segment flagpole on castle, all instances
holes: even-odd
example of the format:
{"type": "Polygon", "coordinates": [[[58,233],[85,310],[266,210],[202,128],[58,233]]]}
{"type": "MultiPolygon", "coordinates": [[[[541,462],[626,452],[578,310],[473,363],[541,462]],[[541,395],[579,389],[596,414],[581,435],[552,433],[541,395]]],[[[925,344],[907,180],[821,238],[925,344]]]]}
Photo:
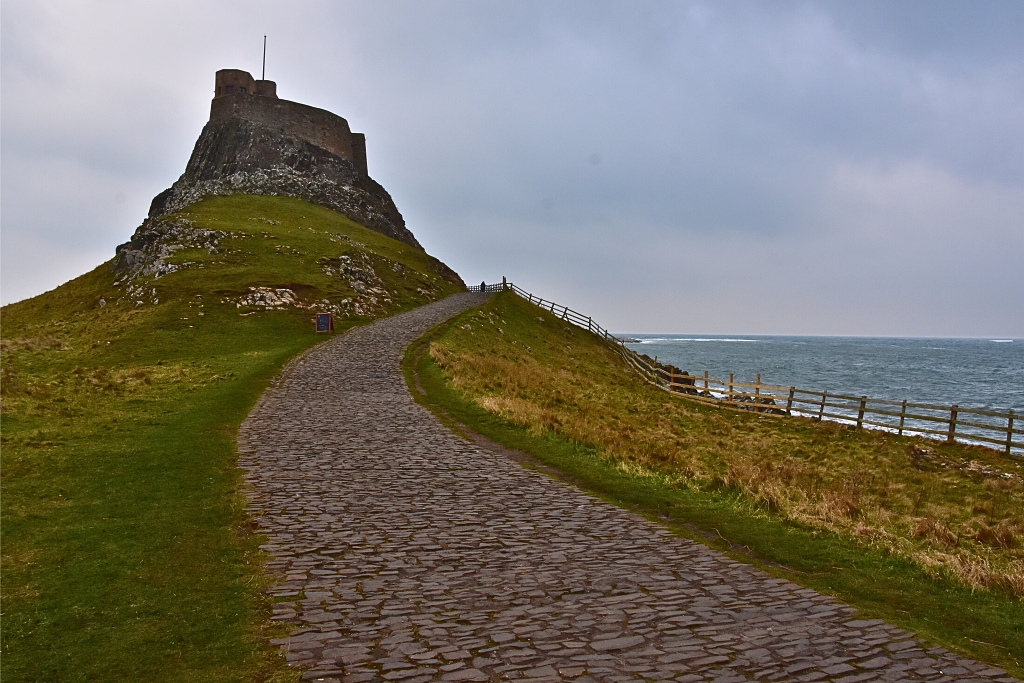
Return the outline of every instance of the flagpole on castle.
{"type": "Polygon", "coordinates": [[[267,36],[265,35],[264,37],[263,56],[262,73],[261,80],[265,80],[265,72],[266,50],[266,44],[267,36]]]}

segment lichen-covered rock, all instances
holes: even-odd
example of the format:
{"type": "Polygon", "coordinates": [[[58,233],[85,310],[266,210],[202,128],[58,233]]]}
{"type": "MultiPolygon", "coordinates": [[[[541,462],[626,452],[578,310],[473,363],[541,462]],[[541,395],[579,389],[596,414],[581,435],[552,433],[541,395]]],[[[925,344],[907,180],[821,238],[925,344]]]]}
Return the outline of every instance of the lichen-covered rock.
{"type": "Polygon", "coordinates": [[[385,189],[346,160],[301,138],[290,135],[270,125],[241,119],[207,123],[199,138],[184,173],[173,186],[155,197],[150,208],[150,220],[184,208],[208,195],[249,194],[297,197],[331,209],[371,229],[417,248],[423,249],[409,230],[392,199],[385,189]]]}
{"type": "Polygon", "coordinates": [[[248,292],[236,301],[236,307],[261,307],[268,310],[285,308],[289,306],[308,307],[302,305],[292,290],[288,288],[250,287],[248,292]]]}
{"type": "Polygon", "coordinates": [[[136,231],[130,241],[117,247],[116,256],[111,266],[112,270],[124,280],[133,280],[140,276],[152,276],[158,278],[188,265],[167,263],[165,259],[177,250],[188,248],[203,248],[215,251],[219,243],[228,233],[221,231],[196,228],[191,222],[184,218],[174,220],[159,217],[147,219],[136,231]]]}

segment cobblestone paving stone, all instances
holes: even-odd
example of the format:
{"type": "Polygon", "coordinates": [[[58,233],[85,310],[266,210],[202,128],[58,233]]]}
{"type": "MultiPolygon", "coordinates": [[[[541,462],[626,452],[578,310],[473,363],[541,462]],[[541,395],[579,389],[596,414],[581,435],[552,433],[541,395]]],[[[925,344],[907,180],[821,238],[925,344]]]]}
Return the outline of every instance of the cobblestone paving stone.
{"type": "Polygon", "coordinates": [[[252,412],[239,433],[240,463],[252,488],[252,511],[268,539],[269,569],[279,575],[273,619],[295,626],[289,637],[274,640],[306,680],[420,683],[426,681],[717,681],[1015,681],[1003,671],[918,642],[913,634],[876,620],[859,620],[848,605],[734,561],[700,544],[676,537],[653,523],[457,437],[410,398],[398,367],[405,347],[430,327],[481,301],[481,295],[463,294],[351,331],[320,346],[290,367],[252,412]]]}

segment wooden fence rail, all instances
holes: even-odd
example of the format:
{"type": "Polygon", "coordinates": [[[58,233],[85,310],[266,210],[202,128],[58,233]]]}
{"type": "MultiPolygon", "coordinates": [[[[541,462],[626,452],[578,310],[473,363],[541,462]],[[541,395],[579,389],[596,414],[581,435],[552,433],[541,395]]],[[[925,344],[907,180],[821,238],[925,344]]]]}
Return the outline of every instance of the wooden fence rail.
{"type": "Polygon", "coordinates": [[[997,446],[1008,456],[1024,455],[1024,427],[1013,410],[1002,412],[987,409],[940,405],[830,393],[761,383],[760,373],[753,383],[737,381],[731,373],[728,380],[712,378],[706,370],[703,376],[678,373],[639,354],[626,346],[626,340],[614,336],[588,316],[551,301],[536,296],[503,279],[502,283],[482,286],[486,292],[511,291],[562,320],[587,330],[603,339],[646,381],[674,394],[699,402],[771,415],[790,416],[794,415],[851,424],[859,428],[875,428],[900,434],[915,434],[941,438],[950,443],[957,441],[997,446]]]}

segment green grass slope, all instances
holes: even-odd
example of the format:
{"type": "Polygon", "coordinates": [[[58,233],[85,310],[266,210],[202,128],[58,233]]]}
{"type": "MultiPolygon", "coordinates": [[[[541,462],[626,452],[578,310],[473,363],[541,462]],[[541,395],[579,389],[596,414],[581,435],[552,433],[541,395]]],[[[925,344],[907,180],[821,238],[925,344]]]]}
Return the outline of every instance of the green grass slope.
{"type": "Polygon", "coordinates": [[[279,654],[265,645],[270,607],[261,590],[268,578],[261,574],[257,539],[247,527],[240,473],[235,467],[234,438],[238,426],[275,373],[291,358],[324,338],[313,333],[313,311],[335,310],[337,330],[438,299],[462,288],[444,265],[424,253],[359,226],[329,210],[292,198],[232,196],[207,199],[165,219],[169,227],[161,267],[129,277],[112,273],[109,262],[51,292],[2,308],[2,656],[0,674],[4,681],[206,681],[292,679],[279,654]]]}
{"type": "Polygon", "coordinates": [[[1024,673],[1024,607],[1018,582],[1024,568],[1019,540],[1024,504],[1024,466],[993,451],[956,444],[928,444],[949,467],[915,463],[907,449],[926,445],[922,441],[827,423],[726,410],[674,397],[641,381],[604,342],[509,293],[503,293],[432,331],[409,349],[403,365],[415,395],[439,414],[508,447],[524,451],[566,475],[568,480],[689,536],[801,584],[839,597],[870,615],[896,623],[941,644],[1020,674],[1024,673]]]}

